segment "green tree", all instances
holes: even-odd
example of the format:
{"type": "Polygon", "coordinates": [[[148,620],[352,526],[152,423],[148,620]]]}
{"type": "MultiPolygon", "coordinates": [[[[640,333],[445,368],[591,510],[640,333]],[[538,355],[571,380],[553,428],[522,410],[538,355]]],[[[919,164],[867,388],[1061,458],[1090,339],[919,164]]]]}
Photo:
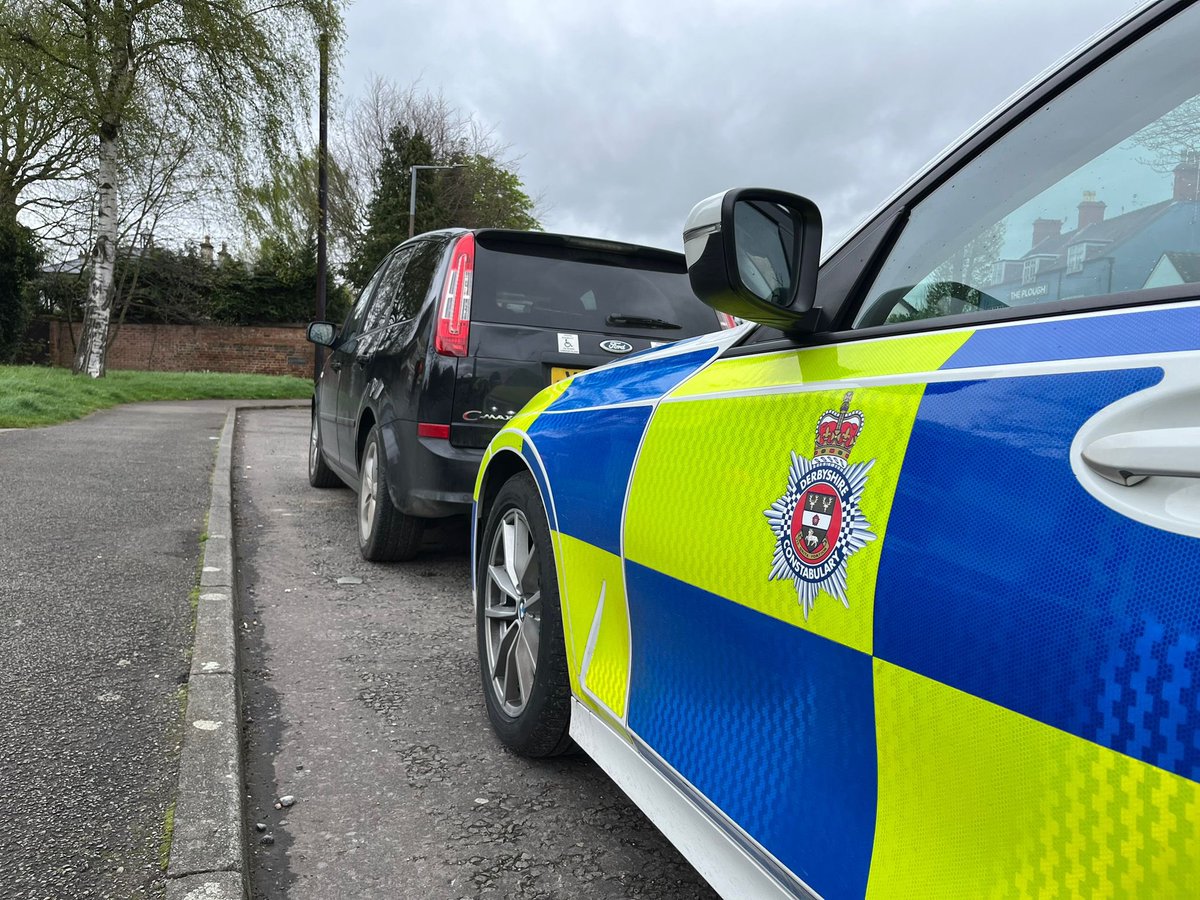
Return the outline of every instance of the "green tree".
{"type": "Polygon", "coordinates": [[[375,187],[366,215],[366,225],[344,270],[348,280],[361,288],[387,252],[407,238],[409,230],[409,201],[412,165],[459,166],[418,172],[415,227],[417,233],[451,227],[479,228],[492,227],[535,230],[541,227],[534,215],[534,202],[525,192],[518,175],[492,157],[481,153],[467,154],[458,149],[439,157],[424,134],[401,122],[392,129],[374,179],[375,187]]]}
{"type": "MultiPolygon", "coordinates": [[[[239,261],[230,261],[217,267],[213,278],[209,310],[213,320],[226,324],[298,323],[312,320],[317,279],[315,240],[301,246],[288,246],[269,240],[260,246],[257,259],[248,265],[239,261]]],[[[349,306],[347,291],[334,283],[332,275],[326,274],[327,318],[337,320],[345,316],[349,306]]]]}
{"type": "MultiPolygon", "coordinates": [[[[278,248],[290,248],[291,253],[315,246],[319,217],[317,182],[317,155],[315,151],[308,154],[296,154],[274,166],[270,179],[243,189],[240,194],[241,211],[248,231],[264,248],[274,254],[278,248]]],[[[350,189],[345,171],[331,158],[328,169],[329,240],[332,254],[344,257],[357,236],[354,205],[349,198],[350,189]]]]}
{"type": "Polygon", "coordinates": [[[495,159],[482,155],[475,155],[469,160],[468,167],[456,182],[462,193],[450,197],[451,214],[459,225],[469,228],[503,228],[523,230],[540,230],[541,226],[534,214],[534,203],[524,190],[524,186],[516,173],[499,165],[495,159]]]}
{"type": "Polygon", "coordinates": [[[85,319],[73,369],[97,378],[103,375],[112,307],[119,218],[117,187],[126,173],[122,154],[126,129],[162,129],[164,120],[188,122],[195,127],[196,150],[225,158],[230,177],[245,181],[255,149],[260,157],[273,162],[283,155],[289,132],[308,105],[316,25],[336,33],[341,25],[336,0],[278,0],[269,4],[229,0],[6,0],[0,30],[37,51],[57,73],[55,83],[70,87],[72,106],[85,112],[87,129],[97,142],[96,237],[91,253],[91,275],[85,319]],[[51,9],[52,27],[38,34],[27,25],[39,11],[51,9]]]}
{"type": "Polygon", "coordinates": [[[61,213],[64,198],[56,195],[55,188],[83,177],[92,149],[82,126],[82,114],[69,95],[67,73],[29,45],[52,33],[52,12],[40,4],[32,6],[21,21],[23,40],[10,23],[11,11],[0,12],[0,223],[16,224],[18,213],[26,209],[36,220],[55,219],[61,213]]]}
{"type": "Polygon", "coordinates": [[[29,229],[14,222],[0,222],[0,362],[6,362],[10,360],[24,337],[31,315],[31,303],[27,287],[37,274],[39,256],[32,233],[29,229]]]}
{"type": "MultiPolygon", "coordinates": [[[[407,238],[409,225],[409,199],[411,183],[411,166],[444,164],[435,159],[428,138],[404,124],[398,124],[392,128],[376,176],[376,187],[367,209],[366,226],[355,246],[345,268],[345,274],[354,285],[362,288],[386,253],[407,238]]],[[[440,222],[445,213],[436,206],[437,187],[448,172],[433,170],[419,173],[426,177],[418,179],[416,213],[422,231],[446,226],[440,222]]]]}

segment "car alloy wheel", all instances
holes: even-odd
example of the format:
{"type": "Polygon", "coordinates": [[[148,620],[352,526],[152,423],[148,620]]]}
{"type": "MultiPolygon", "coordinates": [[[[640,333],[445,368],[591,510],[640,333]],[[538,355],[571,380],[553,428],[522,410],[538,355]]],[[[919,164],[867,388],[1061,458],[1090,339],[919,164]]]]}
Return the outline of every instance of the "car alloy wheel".
{"type": "Polygon", "coordinates": [[[378,442],[370,441],[365,449],[361,469],[361,480],[358,505],[360,537],[364,542],[370,538],[373,528],[379,500],[379,465],[378,442]]]}
{"type": "Polygon", "coordinates": [[[508,716],[517,717],[524,711],[532,693],[536,676],[542,617],[538,552],[529,523],[522,511],[514,507],[505,512],[495,532],[487,557],[487,581],[483,596],[486,657],[491,686],[502,709],[508,716]]]}
{"type": "Polygon", "coordinates": [[[309,458],[309,465],[310,473],[316,471],[320,458],[319,429],[317,418],[314,414],[311,419],[309,458]]]}
{"type": "Polygon", "coordinates": [[[314,405],[311,417],[310,442],[308,460],[308,476],[310,485],[319,488],[325,488],[341,486],[343,482],[329,467],[325,460],[322,446],[321,433],[318,413],[314,405]]]}
{"type": "Polygon", "coordinates": [[[476,561],[476,610],[477,648],[485,706],[490,723],[499,738],[510,749],[523,756],[538,758],[574,752],[575,746],[570,737],[571,693],[551,532],[540,494],[531,474],[517,474],[504,483],[489,506],[476,561]]]}

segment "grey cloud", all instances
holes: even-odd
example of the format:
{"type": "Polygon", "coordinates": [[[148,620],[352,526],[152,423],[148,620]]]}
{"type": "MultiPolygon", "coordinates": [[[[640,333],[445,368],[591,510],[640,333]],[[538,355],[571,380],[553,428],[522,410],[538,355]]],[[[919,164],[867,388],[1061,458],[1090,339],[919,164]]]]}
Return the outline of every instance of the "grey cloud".
{"type": "Polygon", "coordinates": [[[1053,4],[1023,0],[966,4],[960,2],[830,3],[739,2],[735,3],[632,2],[383,4],[382,0],[360,0],[350,8],[342,93],[352,97],[373,70],[402,85],[417,78],[491,125],[519,158],[520,173],[531,194],[542,197],[545,227],[679,248],[679,228],[693,202],[733,185],[766,185],[797,191],[817,201],[825,215],[827,241],[850,228],[935,153],[1032,76],[1129,7],[1129,0],[1076,0],[1053,4]]]}

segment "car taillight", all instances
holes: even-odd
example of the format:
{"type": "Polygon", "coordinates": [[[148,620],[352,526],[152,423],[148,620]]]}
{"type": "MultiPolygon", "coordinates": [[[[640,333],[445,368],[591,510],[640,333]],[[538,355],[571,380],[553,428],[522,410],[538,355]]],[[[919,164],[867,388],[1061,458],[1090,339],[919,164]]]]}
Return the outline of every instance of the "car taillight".
{"type": "Polygon", "coordinates": [[[453,247],[448,271],[439,306],[435,345],[436,352],[443,356],[465,357],[468,349],[471,299],[475,246],[474,235],[469,233],[460,237],[453,247]]]}
{"type": "Polygon", "coordinates": [[[736,327],[737,323],[733,316],[725,312],[717,311],[716,315],[721,325],[722,329],[727,330],[736,327]]]}

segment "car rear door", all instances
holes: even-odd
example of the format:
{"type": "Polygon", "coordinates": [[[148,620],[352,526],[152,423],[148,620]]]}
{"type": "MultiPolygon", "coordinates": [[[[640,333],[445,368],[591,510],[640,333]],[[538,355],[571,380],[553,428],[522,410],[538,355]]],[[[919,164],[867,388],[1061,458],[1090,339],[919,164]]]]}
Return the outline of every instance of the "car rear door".
{"type": "Polygon", "coordinates": [[[333,458],[341,466],[354,473],[352,438],[348,457],[342,444],[347,440],[345,433],[347,429],[345,414],[342,410],[345,395],[349,391],[350,367],[355,357],[358,336],[361,332],[373,295],[387,263],[387,259],[375,271],[348,314],[339,332],[336,344],[330,349],[317,386],[318,412],[325,453],[333,458]]]}
{"type": "Polygon", "coordinates": [[[802,342],[774,340],[764,331],[685,381],[656,406],[637,456],[622,529],[629,635],[629,697],[617,715],[642,751],[788,888],[828,896],[1193,895],[1200,879],[1200,274],[1189,265],[1200,256],[1200,163],[1184,138],[1200,132],[1200,82],[1187,50],[1200,38],[1200,8],[1162,26],[1129,30],[1129,49],[1029,108],[986,147],[976,147],[902,196],[877,222],[900,223],[871,255],[852,242],[822,270],[833,327],[802,342]]]}
{"type": "Polygon", "coordinates": [[[380,348],[386,344],[400,284],[413,249],[410,244],[394,250],[373,280],[375,286],[352,346],[347,348],[347,364],[342,374],[339,402],[339,418],[341,422],[346,463],[353,471],[357,471],[358,425],[360,413],[368,401],[368,381],[374,377],[372,362],[380,348]]]}

